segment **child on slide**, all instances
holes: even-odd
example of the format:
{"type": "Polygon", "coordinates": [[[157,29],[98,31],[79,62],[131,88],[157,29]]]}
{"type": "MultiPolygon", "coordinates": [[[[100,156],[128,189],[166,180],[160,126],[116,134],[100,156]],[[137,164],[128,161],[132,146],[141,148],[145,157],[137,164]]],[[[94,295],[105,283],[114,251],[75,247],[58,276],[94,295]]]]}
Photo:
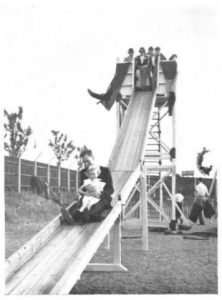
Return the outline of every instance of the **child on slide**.
{"type": "MultiPolygon", "coordinates": [[[[86,173],[88,177],[88,178],[84,180],[82,185],[79,189],[79,194],[84,195],[82,199],[82,206],[79,208],[75,210],[75,214],[74,219],[78,220],[82,218],[81,217],[83,213],[89,211],[92,206],[100,201],[100,198],[95,196],[95,194],[100,194],[104,187],[105,183],[106,182],[101,182],[101,181],[98,177],[100,170],[99,172],[99,167],[95,165],[90,165],[87,170],[86,173]]],[[[61,211],[64,220],[68,222],[70,224],[74,224],[75,222],[69,212],[64,208],[62,208],[61,211]]]]}
{"type": "Polygon", "coordinates": [[[100,194],[104,187],[105,183],[101,181],[98,177],[99,173],[99,169],[96,165],[92,165],[90,166],[89,166],[86,173],[87,173],[88,179],[85,179],[82,186],[79,189],[80,194],[84,195],[83,199],[82,200],[82,205],[79,209],[80,212],[82,212],[87,208],[89,211],[91,207],[98,202],[99,202],[100,198],[94,196],[91,192],[91,188],[94,188],[96,193],[99,194],[100,194]]]}

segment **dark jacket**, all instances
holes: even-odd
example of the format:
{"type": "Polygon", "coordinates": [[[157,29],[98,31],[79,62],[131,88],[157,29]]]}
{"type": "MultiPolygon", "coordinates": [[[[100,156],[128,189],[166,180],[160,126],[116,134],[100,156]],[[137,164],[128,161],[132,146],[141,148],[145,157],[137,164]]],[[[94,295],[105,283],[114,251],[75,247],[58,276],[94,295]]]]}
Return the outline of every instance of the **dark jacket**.
{"type": "Polygon", "coordinates": [[[141,56],[139,55],[140,56],[136,56],[135,61],[136,68],[142,66],[149,64],[148,63],[148,58],[149,57],[145,56],[143,62],[141,60],[141,56]]]}
{"type": "MultiPolygon", "coordinates": [[[[112,199],[111,195],[112,195],[114,191],[112,178],[111,175],[110,170],[106,167],[104,167],[100,166],[101,173],[100,174],[98,177],[102,182],[106,182],[105,183],[102,193],[101,191],[101,200],[108,204],[110,204],[110,203],[112,199]]],[[[88,178],[85,172],[86,172],[86,168],[80,171],[80,186],[82,185],[84,180],[88,178]]]]}
{"type": "MultiPolygon", "coordinates": [[[[166,60],[166,57],[161,53],[159,54],[160,58],[160,61],[165,60],[166,60]]],[[[158,59],[158,55],[155,55],[155,64],[157,64],[158,59]]]]}

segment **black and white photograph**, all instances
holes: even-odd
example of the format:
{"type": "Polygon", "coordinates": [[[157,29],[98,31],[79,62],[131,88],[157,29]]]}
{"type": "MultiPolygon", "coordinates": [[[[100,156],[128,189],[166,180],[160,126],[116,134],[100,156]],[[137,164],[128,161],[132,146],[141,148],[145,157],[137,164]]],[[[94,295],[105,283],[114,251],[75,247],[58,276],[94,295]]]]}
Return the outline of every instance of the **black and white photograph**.
{"type": "Polygon", "coordinates": [[[221,82],[220,20],[222,15],[219,1],[131,0],[81,0],[0,0],[1,142],[1,254],[2,262],[1,295],[36,295],[113,296],[191,296],[195,295],[220,296],[220,219],[219,185],[221,98],[220,92],[221,82]]]}

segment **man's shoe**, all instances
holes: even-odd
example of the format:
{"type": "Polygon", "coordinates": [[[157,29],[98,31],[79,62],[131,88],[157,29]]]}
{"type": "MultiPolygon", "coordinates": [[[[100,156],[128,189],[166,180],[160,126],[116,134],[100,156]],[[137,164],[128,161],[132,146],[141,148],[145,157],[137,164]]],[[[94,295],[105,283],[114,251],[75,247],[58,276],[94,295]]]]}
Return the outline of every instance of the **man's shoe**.
{"type": "Polygon", "coordinates": [[[75,222],[70,214],[65,208],[61,208],[61,213],[63,221],[69,224],[70,225],[76,224],[75,223],[75,222]]]}

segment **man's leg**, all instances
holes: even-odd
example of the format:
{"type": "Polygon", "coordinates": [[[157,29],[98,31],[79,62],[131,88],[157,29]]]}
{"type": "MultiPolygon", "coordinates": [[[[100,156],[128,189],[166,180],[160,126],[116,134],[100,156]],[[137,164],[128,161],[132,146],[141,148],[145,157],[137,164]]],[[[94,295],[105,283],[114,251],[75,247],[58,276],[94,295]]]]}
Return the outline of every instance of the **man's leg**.
{"type": "Polygon", "coordinates": [[[203,213],[203,209],[202,209],[199,215],[199,219],[200,225],[205,225],[205,223],[203,213]]]}
{"type": "Polygon", "coordinates": [[[100,200],[100,201],[92,206],[89,212],[91,222],[92,221],[100,221],[102,220],[101,215],[101,214],[106,208],[106,206],[103,201],[100,200]]]}
{"type": "Polygon", "coordinates": [[[75,222],[68,210],[64,208],[61,208],[61,213],[63,221],[64,221],[70,225],[73,225],[75,222]]]}
{"type": "Polygon", "coordinates": [[[89,89],[87,90],[90,95],[95,98],[99,100],[104,100],[104,98],[105,94],[99,94],[95,93],[89,89]]]}
{"type": "Polygon", "coordinates": [[[140,71],[138,68],[136,71],[136,88],[141,88],[141,76],[140,71]]]}

